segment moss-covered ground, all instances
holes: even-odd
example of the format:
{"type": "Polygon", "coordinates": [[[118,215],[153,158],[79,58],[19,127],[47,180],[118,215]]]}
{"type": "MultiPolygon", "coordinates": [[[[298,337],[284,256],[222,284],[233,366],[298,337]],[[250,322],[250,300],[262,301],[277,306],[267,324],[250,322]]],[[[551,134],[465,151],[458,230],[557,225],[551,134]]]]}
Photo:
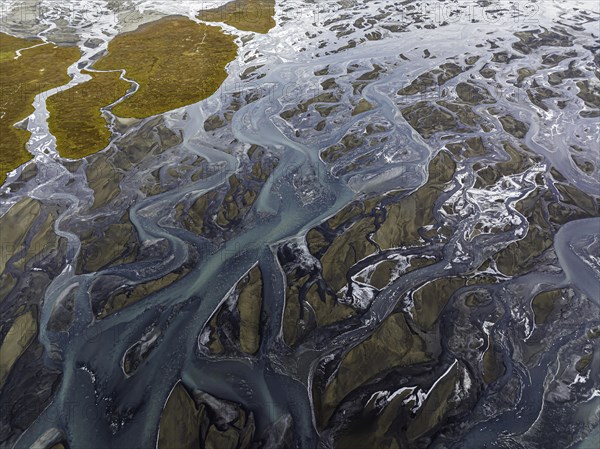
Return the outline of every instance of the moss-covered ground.
{"type": "Polygon", "coordinates": [[[85,74],[91,75],[92,79],[82,84],[72,87],[48,98],[47,107],[50,114],[48,125],[51,133],[57,138],[57,150],[62,157],[71,158],[81,158],[97,152],[106,147],[110,140],[111,133],[101,112],[101,108],[109,105],[121,98],[127,91],[131,84],[120,78],[120,72],[92,72],[84,71],[85,74]]]}
{"type": "Polygon", "coordinates": [[[34,111],[32,104],[37,94],[68,83],[70,79],[66,69],[80,58],[80,51],[75,47],[58,47],[52,44],[39,45],[44,43],[38,39],[23,39],[0,33],[0,183],[4,183],[7,173],[13,170],[31,159],[32,155],[27,151],[26,146],[30,136],[30,132],[13,126],[27,117],[34,111]],[[16,50],[27,48],[18,58],[16,50]]]}
{"type": "Polygon", "coordinates": [[[233,36],[225,34],[217,27],[200,24],[183,17],[168,17],[143,26],[134,31],[119,35],[112,40],[108,48],[108,54],[99,60],[94,67],[99,70],[112,70],[125,69],[127,78],[135,80],[140,86],[136,93],[114,107],[113,112],[119,117],[144,118],[165,112],[200,101],[213,94],[227,77],[225,66],[236,57],[237,50],[233,36]]]}
{"type": "Polygon", "coordinates": [[[273,17],[275,12],[275,0],[234,0],[217,8],[202,10],[198,16],[198,19],[209,22],[222,22],[241,30],[265,34],[276,25],[273,17]]]}
{"type": "MultiPolygon", "coordinates": [[[[119,78],[119,70],[125,69],[127,78],[137,82],[140,86],[134,94],[115,106],[112,111],[117,116],[131,118],[144,118],[159,114],[203,100],[213,94],[227,77],[225,66],[235,58],[237,51],[233,36],[223,33],[220,28],[199,23],[175,15],[145,25],[134,31],[116,36],[109,45],[107,54],[96,62],[94,68],[103,72],[84,72],[92,76],[89,81],[54,95],[48,99],[49,127],[57,142],[57,150],[62,157],[81,158],[101,150],[109,143],[110,131],[100,110],[122,97],[129,87],[129,83],[119,78]]],[[[31,104],[36,94],[67,83],[69,79],[66,69],[79,58],[79,50],[74,47],[57,47],[39,40],[24,40],[0,33],[0,60],[2,76],[2,94],[0,104],[0,125],[2,132],[0,146],[1,182],[5,180],[5,174],[32,158],[25,148],[30,133],[12,126],[33,112],[31,104]],[[41,45],[28,50],[15,60],[16,50],[41,45]]],[[[223,22],[243,30],[265,33],[274,26],[274,0],[241,0],[229,3],[217,9],[202,11],[201,20],[223,22]]]]}

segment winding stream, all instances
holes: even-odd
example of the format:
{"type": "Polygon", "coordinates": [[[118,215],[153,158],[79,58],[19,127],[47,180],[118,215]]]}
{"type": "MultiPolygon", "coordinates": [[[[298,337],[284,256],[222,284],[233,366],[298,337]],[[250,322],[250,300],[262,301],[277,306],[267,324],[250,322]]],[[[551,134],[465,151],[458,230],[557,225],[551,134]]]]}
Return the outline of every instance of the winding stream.
{"type": "MultiPolygon", "coordinates": [[[[55,232],[68,241],[66,267],[46,290],[39,320],[39,339],[45,348],[46,363],[63,371],[62,382],[51,404],[17,442],[15,448],[30,448],[51,428],[61,429],[71,448],[155,448],[160,415],[174,384],[180,379],[188,386],[243,405],[254,412],[259,433],[289,414],[292,418],[298,448],[325,447],[315,427],[310,380],[319,361],[340,348],[353,346],[368,338],[413,287],[431,279],[474,271],[499,246],[520,240],[528,231],[527,220],[515,210],[514,204],[535,190],[534,176],[545,168],[537,166],[515,180],[515,189],[505,193],[503,211],[517,223],[509,231],[468,241],[464,236],[470,225],[490,212],[482,209],[458,224],[448,244],[430,249],[441,256],[440,262],[399,277],[377,295],[363,314],[344,327],[321,330],[293,351],[283,343],[282,326],[286,279],[276,255],[279,243],[301,237],[358,197],[398,189],[414,190],[426,182],[427,165],[444,143],[425,141],[405,120],[390,93],[414,77],[439,65],[447,57],[478,52],[479,35],[495,26],[483,23],[476,27],[453,23],[436,31],[412,30],[410,39],[383,40],[317,58],[290,51],[282,44],[293,27],[307,26],[308,19],[280,29],[249,44],[259,47],[270,70],[260,82],[274,92],[286,92],[290,85],[309,87],[315,71],[326,65],[342,74],[352,62],[372,67],[374,61],[391,61],[417,47],[435,49],[438,59],[414,59],[392,68],[364,88],[363,95],[373,106],[369,116],[393,124],[387,132],[405,152],[382,167],[362,167],[336,178],[318,152],[339,141],[364,115],[353,117],[341,126],[330,128],[324,139],[297,139],[278,115],[286,108],[286,97],[264,97],[235,111],[230,131],[240,144],[267,147],[279,157],[279,164],[254,203],[255,221],[220,248],[166,224],[175,204],[223,185],[227,178],[221,173],[135,202],[128,210],[142,245],[164,240],[168,244],[169,256],[160,261],[137,262],[77,276],[74,267],[82,245],[77,235],[62,228],[63,221],[85,211],[86,202],[62,189],[69,180],[88,193],[87,180],[66,170],[56,152],[54,138],[48,131],[45,98],[62,89],[87,81],[83,73],[118,31],[117,24],[98,15],[96,24],[81,39],[98,38],[103,42],[95,48],[83,47],[82,59],[68,69],[73,78],[68,85],[36,96],[35,111],[28,123],[31,150],[42,170],[38,187],[24,193],[40,200],[68,205],[55,224],[55,232]],[[198,352],[198,337],[235,283],[258,263],[264,279],[263,301],[270,317],[256,358],[217,360],[198,352]],[[188,262],[192,248],[202,253],[199,261],[186,276],[166,288],[101,320],[95,320],[90,303],[90,288],[106,276],[121,276],[134,284],[161,278],[188,262]],[[55,303],[73,288],[76,293],[75,318],[68,333],[49,332],[46,327],[55,303]],[[159,329],[159,341],[139,369],[127,376],[122,368],[124,354],[151,329],[159,329]],[[308,203],[296,188],[296,180],[307,174],[319,195],[308,203]]],[[[509,345],[500,347],[507,368],[501,383],[516,375],[522,383],[520,399],[514,409],[473,427],[455,448],[508,447],[496,439],[509,427],[513,433],[523,433],[535,422],[543,401],[545,377],[564,342],[585,332],[583,326],[555,340],[532,370],[513,362],[509,345]]],[[[600,305],[599,271],[583,253],[600,229],[600,218],[568,222],[555,236],[554,247],[562,273],[516,277],[513,283],[533,290],[536,284],[546,283],[559,287],[572,285],[600,305]]],[[[202,124],[219,105],[220,92],[205,101],[165,115],[169,128],[183,136],[179,148],[216,164],[223,163],[233,173],[242,169],[240,159],[217,149],[202,130],[202,124]]],[[[529,108],[503,97],[497,103],[531,125],[524,142],[587,193],[598,193],[598,180],[578,176],[572,163],[552,149],[550,140],[540,134],[540,121],[529,108]]],[[[439,201],[449,201],[456,194],[469,201],[463,190],[475,177],[467,167],[458,167],[462,182],[455,181],[439,201]]],[[[506,310],[494,328],[511,327],[511,296],[499,286],[494,290],[506,310]]],[[[593,125],[593,119],[578,119],[576,124],[561,123],[566,133],[585,124],[593,125]]],[[[235,81],[244,68],[236,62],[230,68],[230,78],[235,81]]],[[[477,71],[490,61],[486,55],[474,65],[477,71]]],[[[111,144],[117,146],[126,135],[116,133],[111,144]]],[[[55,26],[49,17],[41,37],[55,26]]],[[[135,133],[144,126],[143,121],[126,132],[135,133]]],[[[468,76],[463,74],[447,85],[451,87],[468,76]]],[[[441,204],[436,204],[435,216],[441,218],[441,204]]],[[[482,107],[475,113],[491,118],[482,107]]],[[[498,82],[506,82],[508,74],[501,74],[498,82]]],[[[403,249],[392,249],[389,253],[402,254],[403,249]]],[[[568,60],[551,70],[567,67],[568,60]]],[[[339,82],[346,91],[352,84],[339,82]]],[[[511,41],[500,43],[509,50],[511,41]]]]}

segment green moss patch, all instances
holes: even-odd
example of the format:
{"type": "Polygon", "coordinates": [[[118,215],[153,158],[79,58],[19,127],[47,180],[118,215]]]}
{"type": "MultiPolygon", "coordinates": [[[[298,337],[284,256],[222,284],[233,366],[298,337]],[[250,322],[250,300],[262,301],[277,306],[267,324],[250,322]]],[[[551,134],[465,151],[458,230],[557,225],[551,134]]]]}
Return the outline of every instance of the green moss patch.
{"type": "Polygon", "coordinates": [[[29,116],[34,110],[32,104],[36,95],[48,90],[68,83],[70,79],[66,69],[80,58],[80,51],[74,47],[57,47],[52,44],[40,45],[44,42],[38,39],[33,40],[16,38],[0,32],[0,71],[1,75],[0,116],[0,183],[4,183],[7,173],[32,159],[32,155],[27,151],[26,146],[30,136],[29,132],[13,125],[29,116]],[[27,48],[17,59],[16,50],[27,48]]]}
{"type": "Polygon", "coordinates": [[[535,316],[535,321],[536,325],[545,324],[548,318],[554,310],[557,302],[561,297],[564,292],[560,289],[540,293],[533,298],[532,306],[535,316]]]}
{"type": "Polygon", "coordinates": [[[48,123],[50,131],[56,138],[57,150],[61,156],[68,158],[81,158],[97,152],[103,149],[108,145],[111,134],[100,108],[107,106],[121,98],[127,91],[130,85],[127,81],[120,79],[120,72],[90,72],[84,71],[83,73],[91,75],[92,80],[63,91],[50,97],[47,102],[47,107],[50,114],[48,123]]]}
{"type": "Polygon", "coordinates": [[[34,311],[30,311],[17,317],[5,337],[0,347],[0,388],[2,388],[14,364],[25,351],[37,334],[37,320],[34,311]]]}
{"type": "Polygon", "coordinates": [[[463,279],[455,277],[456,278],[443,278],[437,279],[426,284],[417,290],[414,294],[414,306],[413,313],[415,322],[424,330],[428,331],[432,329],[450,298],[454,292],[466,284],[463,279]]]}
{"type": "Polygon", "coordinates": [[[219,28],[198,23],[183,17],[168,17],[143,26],[134,31],[119,35],[112,40],[108,48],[108,54],[95,64],[95,68],[101,70],[110,70],[125,69],[127,78],[135,80],[140,86],[137,92],[114,108],[113,112],[119,117],[144,118],[173,110],[202,100],[213,94],[227,77],[225,66],[235,58],[237,51],[233,36],[224,34],[219,28]]]}
{"type": "Polygon", "coordinates": [[[242,280],[241,287],[237,307],[240,318],[240,347],[242,351],[249,354],[253,354],[258,351],[260,343],[260,322],[262,306],[262,274],[259,267],[255,266],[249,273],[247,277],[242,280]]]}
{"type": "Polygon", "coordinates": [[[204,10],[198,15],[198,19],[209,22],[222,22],[241,30],[265,34],[276,25],[273,17],[275,12],[275,0],[236,0],[228,3],[217,8],[204,10]]]}
{"type": "Polygon", "coordinates": [[[395,367],[404,366],[425,362],[429,360],[429,356],[425,351],[425,344],[420,338],[411,332],[402,314],[393,314],[385,320],[379,329],[369,338],[348,352],[341,363],[336,377],[327,387],[322,397],[318,398],[321,402],[316,404],[320,417],[320,424],[324,425],[337,405],[345,396],[356,388],[375,376],[395,367]]]}

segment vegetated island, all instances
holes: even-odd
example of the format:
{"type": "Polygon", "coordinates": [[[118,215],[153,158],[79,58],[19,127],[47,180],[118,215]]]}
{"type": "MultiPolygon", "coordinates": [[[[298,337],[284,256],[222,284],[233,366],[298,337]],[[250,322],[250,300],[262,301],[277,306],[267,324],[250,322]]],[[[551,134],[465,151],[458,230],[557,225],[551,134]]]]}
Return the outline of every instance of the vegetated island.
{"type": "Polygon", "coordinates": [[[14,37],[4,33],[0,33],[0,63],[1,83],[0,108],[0,184],[6,180],[6,174],[33,158],[26,148],[30,135],[25,126],[14,126],[28,117],[34,110],[32,104],[36,95],[69,82],[70,78],[67,72],[68,67],[77,61],[81,54],[77,47],[60,47],[50,43],[46,43],[40,39],[26,39],[14,37]]]}
{"type": "MultiPolygon", "coordinates": [[[[91,77],[88,81],[52,95],[47,101],[49,130],[56,138],[57,152],[64,158],[81,158],[102,150],[108,145],[111,135],[103,110],[110,107],[112,113],[118,117],[142,119],[201,101],[214,93],[227,77],[226,65],[236,58],[237,50],[234,36],[225,33],[218,27],[196,22],[182,16],[170,16],[141,26],[135,30],[118,35],[110,42],[107,53],[93,65],[93,69],[81,71],[91,77]],[[132,86],[131,80],[137,84],[136,92],[120,101],[132,86]]],[[[0,141],[0,165],[3,184],[8,172],[33,158],[26,148],[30,133],[13,125],[33,113],[32,103],[36,94],[68,83],[70,79],[66,69],[81,57],[77,47],[58,47],[38,39],[20,39],[1,33],[0,46],[3,97],[0,106],[0,125],[3,137],[0,141]],[[18,58],[16,50],[30,48],[18,58]]],[[[244,31],[267,33],[274,25],[275,0],[237,0],[214,9],[201,11],[197,18],[209,22],[222,22],[244,31]]]]}

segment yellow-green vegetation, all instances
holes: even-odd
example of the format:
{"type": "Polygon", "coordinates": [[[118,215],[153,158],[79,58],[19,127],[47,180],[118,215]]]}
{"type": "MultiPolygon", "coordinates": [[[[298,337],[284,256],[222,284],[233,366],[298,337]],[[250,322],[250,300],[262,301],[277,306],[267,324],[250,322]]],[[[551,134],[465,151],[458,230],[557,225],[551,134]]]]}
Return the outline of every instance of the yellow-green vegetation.
{"type": "Polygon", "coordinates": [[[392,261],[383,261],[377,265],[370,279],[369,283],[373,286],[378,289],[383,289],[390,281],[393,272],[396,267],[396,263],[392,261]]]}
{"type": "Polygon", "coordinates": [[[275,12],[275,0],[234,0],[217,8],[204,10],[198,15],[198,19],[209,22],[222,22],[243,31],[250,31],[265,34],[276,25],[273,17],[275,12]]]}
{"type": "Polygon", "coordinates": [[[240,318],[240,349],[249,354],[254,354],[259,349],[260,339],[260,333],[259,333],[262,302],[262,275],[258,265],[251,270],[246,278],[242,282],[237,306],[240,318]]]}
{"type": "Polygon", "coordinates": [[[394,367],[406,366],[427,361],[430,357],[425,352],[425,344],[421,338],[413,334],[409,328],[403,315],[400,313],[389,316],[372,336],[348,352],[341,363],[336,377],[327,387],[322,397],[316,397],[315,404],[320,404],[320,424],[324,425],[339,402],[349,393],[376,375],[384,372],[394,367]]]}
{"type": "Polygon", "coordinates": [[[318,284],[314,283],[307,291],[304,300],[301,305],[300,298],[300,290],[306,287],[309,276],[304,276],[298,279],[292,276],[288,276],[288,288],[286,294],[286,303],[284,313],[283,332],[286,343],[291,346],[297,343],[299,339],[303,336],[301,322],[301,313],[304,313],[303,320],[310,322],[314,321],[316,327],[326,326],[338,322],[351,316],[356,313],[352,307],[338,302],[336,297],[328,292],[319,290],[318,284]],[[313,319],[308,318],[307,314],[315,318],[313,319]]]}
{"type": "Polygon", "coordinates": [[[160,449],[249,449],[254,441],[255,423],[253,416],[238,404],[224,401],[197,390],[190,394],[180,381],[174,388],[163,409],[160,420],[158,440],[156,447],[160,449]],[[227,412],[222,415],[216,410],[226,406],[227,412]]]}
{"type": "Polygon", "coordinates": [[[370,103],[365,99],[360,99],[360,100],[357,104],[353,109],[351,115],[354,116],[373,109],[373,105],[370,103]]]}
{"type": "Polygon", "coordinates": [[[25,351],[29,345],[33,340],[37,333],[37,320],[34,312],[30,311],[17,317],[5,337],[0,348],[0,388],[2,388],[10,371],[14,364],[25,351]]]}
{"type": "Polygon", "coordinates": [[[25,198],[18,202],[11,208],[10,212],[0,218],[0,227],[2,231],[3,249],[0,255],[0,272],[3,272],[10,258],[23,249],[22,245],[25,237],[33,225],[41,210],[41,206],[38,201],[30,198],[25,198]]]}
{"type": "Polygon", "coordinates": [[[375,252],[377,248],[366,239],[367,235],[375,230],[374,217],[365,217],[350,227],[347,231],[336,238],[321,259],[324,279],[336,292],[346,284],[346,279],[345,274],[350,267],[365,257],[375,252]]]}
{"type": "Polygon", "coordinates": [[[197,410],[196,405],[181,383],[177,383],[166,403],[161,416],[159,427],[159,436],[157,444],[157,448],[162,449],[191,449],[200,447],[200,424],[203,418],[204,409],[197,410]]]}
{"type": "Polygon", "coordinates": [[[413,313],[415,322],[424,330],[429,331],[433,326],[437,320],[441,312],[454,292],[459,288],[465,285],[465,281],[457,276],[453,278],[440,278],[426,284],[417,290],[413,295],[414,305],[413,313]]]}
{"type": "Polygon", "coordinates": [[[388,215],[385,221],[374,235],[374,240],[378,242],[382,248],[388,248],[418,244],[420,240],[419,231],[421,227],[434,223],[433,208],[435,201],[444,187],[453,177],[456,165],[447,152],[441,150],[429,164],[429,176],[426,184],[408,196],[388,207],[388,215]]]}
{"type": "Polygon", "coordinates": [[[316,283],[311,286],[306,295],[306,300],[314,312],[317,323],[317,326],[325,326],[345,319],[355,314],[355,310],[349,306],[338,302],[336,297],[325,292],[323,292],[323,298],[321,298],[317,284],[316,283]]]}
{"type": "Polygon", "coordinates": [[[120,293],[111,296],[98,316],[98,318],[103,318],[145,298],[152,294],[169,286],[182,277],[187,274],[188,270],[181,270],[177,272],[170,273],[158,279],[137,285],[125,292],[120,293]]]}
{"type": "Polygon", "coordinates": [[[136,93],[115,107],[113,111],[118,117],[143,118],[155,115],[203,100],[213,94],[227,77],[225,66],[235,58],[237,50],[233,36],[225,34],[217,27],[203,25],[183,17],[168,17],[142,26],[134,31],[119,35],[112,40],[108,48],[108,54],[95,64],[95,68],[101,70],[110,70],[125,69],[127,77],[139,83],[139,88],[136,93]]]}
{"type": "Polygon", "coordinates": [[[26,150],[26,144],[30,136],[29,132],[13,125],[29,116],[34,110],[32,104],[37,94],[68,83],[70,79],[66,69],[80,58],[80,51],[75,47],[58,47],[51,44],[41,45],[43,41],[36,39],[20,39],[0,32],[0,65],[1,83],[0,106],[0,183],[4,183],[7,173],[13,170],[31,159],[32,155],[26,150]],[[24,48],[28,48],[18,58],[16,51],[24,48]]]}
{"type": "Polygon", "coordinates": [[[77,268],[78,272],[95,272],[110,265],[134,262],[137,252],[137,235],[134,227],[129,218],[128,213],[125,213],[119,222],[109,225],[106,229],[103,234],[95,234],[87,235],[82,239],[81,256],[82,256],[77,268]]]}
{"type": "Polygon", "coordinates": [[[120,79],[120,72],[95,72],[83,71],[83,73],[93,76],[91,80],[63,91],[50,97],[47,101],[47,107],[50,114],[48,123],[50,132],[56,137],[57,145],[57,150],[62,157],[71,158],[81,158],[97,152],[105,148],[108,144],[111,134],[100,108],[107,106],[119,99],[126,93],[130,85],[127,81],[120,79]]]}

